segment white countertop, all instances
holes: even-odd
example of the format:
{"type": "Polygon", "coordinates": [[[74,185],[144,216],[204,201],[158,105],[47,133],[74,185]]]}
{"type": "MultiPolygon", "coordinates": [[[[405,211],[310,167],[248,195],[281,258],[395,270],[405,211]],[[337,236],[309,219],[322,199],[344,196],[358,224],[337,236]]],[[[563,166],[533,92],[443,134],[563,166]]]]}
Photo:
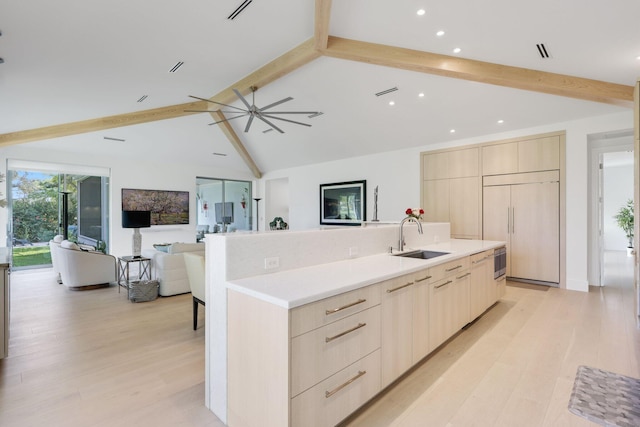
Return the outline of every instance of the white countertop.
{"type": "Polygon", "coordinates": [[[237,291],[288,309],[293,308],[365,286],[417,271],[462,257],[503,246],[504,242],[480,240],[451,239],[451,240],[414,249],[421,249],[448,252],[450,254],[427,260],[382,254],[363,257],[251,277],[227,282],[227,288],[237,291]]]}

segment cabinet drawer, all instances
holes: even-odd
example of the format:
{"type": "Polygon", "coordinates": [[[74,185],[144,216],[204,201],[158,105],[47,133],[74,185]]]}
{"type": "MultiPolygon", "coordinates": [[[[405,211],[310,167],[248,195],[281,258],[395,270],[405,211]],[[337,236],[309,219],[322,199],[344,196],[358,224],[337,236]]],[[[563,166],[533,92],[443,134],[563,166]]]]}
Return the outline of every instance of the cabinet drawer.
{"type": "Polygon", "coordinates": [[[434,266],[429,269],[430,275],[432,276],[431,281],[439,280],[449,275],[454,274],[470,267],[470,257],[466,256],[461,258],[438,265],[434,266]]]}
{"type": "Polygon", "coordinates": [[[380,347],[380,307],[379,305],[291,339],[291,396],[295,396],[305,390],[320,382],[380,347]]]}
{"type": "Polygon", "coordinates": [[[291,400],[291,427],[334,426],[376,395],[380,389],[380,349],[344,369],[291,400]]]}
{"type": "Polygon", "coordinates": [[[494,251],[492,248],[491,250],[487,250],[482,252],[471,255],[470,258],[471,265],[473,268],[473,266],[491,258],[494,256],[494,251]]]}
{"type": "Polygon", "coordinates": [[[291,338],[301,334],[333,322],[369,308],[376,305],[380,304],[380,293],[378,285],[372,285],[302,306],[291,310],[291,338]]]}

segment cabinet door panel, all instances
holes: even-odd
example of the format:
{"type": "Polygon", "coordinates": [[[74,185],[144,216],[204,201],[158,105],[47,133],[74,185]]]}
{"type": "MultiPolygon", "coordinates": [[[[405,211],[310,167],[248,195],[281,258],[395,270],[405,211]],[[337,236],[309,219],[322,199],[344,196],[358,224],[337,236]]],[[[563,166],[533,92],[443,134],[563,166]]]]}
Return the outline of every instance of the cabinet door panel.
{"type": "Polygon", "coordinates": [[[413,299],[413,288],[415,284],[412,277],[404,276],[383,283],[381,288],[382,296],[382,340],[381,344],[382,350],[382,383],[383,387],[389,384],[412,366],[412,346],[413,334],[412,329],[413,317],[412,313],[413,299]]]}
{"type": "Polygon", "coordinates": [[[470,177],[468,178],[459,178],[450,180],[450,210],[449,214],[451,226],[451,233],[453,237],[465,238],[478,238],[480,234],[479,229],[479,177],[470,177]]]}
{"type": "Polygon", "coordinates": [[[518,148],[517,143],[513,143],[499,144],[482,147],[482,175],[493,175],[514,173],[518,172],[518,148]]]}
{"type": "Polygon", "coordinates": [[[450,222],[449,201],[449,180],[434,180],[432,181],[424,181],[424,195],[423,195],[425,215],[425,220],[431,222],[450,222]]]}
{"type": "Polygon", "coordinates": [[[429,306],[429,274],[425,271],[415,277],[416,283],[413,290],[413,352],[412,363],[416,363],[426,356],[429,352],[429,306]]]}
{"type": "Polygon", "coordinates": [[[479,175],[479,153],[478,148],[470,148],[447,152],[449,156],[448,160],[449,178],[476,177],[479,175]]]}
{"type": "Polygon", "coordinates": [[[493,187],[484,187],[483,192],[483,239],[487,240],[502,241],[506,242],[507,252],[507,276],[510,272],[510,255],[511,251],[510,244],[510,220],[511,216],[510,199],[510,186],[495,186],[493,187]]]}
{"type": "Polygon", "coordinates": [[[425,154],[423,157],[423,179],[427,180],[444,179],[449,178],[448,163],[448,152],[441,152],[443,153],[425,154]]]}
{"type": "Polygon", "coordinates": [[[559,183],[553,182],[551,183],[540,183],[512,186],[511,193],[513,210],[511,248],[511,267],[510,276],[521,278],[559,283],[559,183]]]}
{"type": "Polygon", "coordinates": [[[556,170],[560,168],[560,159],[559,136],[548,137],[518,142],[518,166],[519,172],[527,172],[551,170],[556,170]]]}

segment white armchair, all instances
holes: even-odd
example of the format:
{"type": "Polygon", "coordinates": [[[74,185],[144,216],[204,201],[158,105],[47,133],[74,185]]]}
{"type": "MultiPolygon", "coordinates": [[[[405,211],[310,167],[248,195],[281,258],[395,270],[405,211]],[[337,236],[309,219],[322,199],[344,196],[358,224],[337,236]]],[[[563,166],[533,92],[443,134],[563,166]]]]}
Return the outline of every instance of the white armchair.
{"type": "Polygon", "coordinates": [[[60,245],[63,240],[63,235],[56,235],[53,239],[49,241],[50,252],[53,270],[56,276],[56,280],[60,285],[62,282],[60,272],[60,268],[59,264],[58,255],[57,253],[60,247],[60,245]]]}
{"type": "Polygon", "coordinates": [[[197,330],[198,304],[206,305],[205,300],[205,256],[187,252],[183,254],[183,255],[193,300],[193,329],[197,330]]]}
{"type": "Polygon", "coordinates": [[[95,251],[82,251],[75,243],[64,240],[56,250],[56,254],[57,262],[59,266],[62,283],[69,288],[75,290],[87,289],[106,286],[116,281],[116,261],[115,257],[95,251]]]}

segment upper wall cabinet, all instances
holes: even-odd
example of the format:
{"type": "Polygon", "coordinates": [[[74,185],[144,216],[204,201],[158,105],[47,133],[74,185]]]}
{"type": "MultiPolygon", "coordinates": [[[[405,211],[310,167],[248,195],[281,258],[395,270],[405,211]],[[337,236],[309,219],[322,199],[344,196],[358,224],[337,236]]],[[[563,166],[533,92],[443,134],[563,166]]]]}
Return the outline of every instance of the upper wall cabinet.
{"type": "Polygon", "coordinates": [[[482,147],[482,176],[529,172],[555,170],[560,169],[560,137],[557,135],[547,137],[493,145],[487,145],[482,147]]]}
{"type": "Polygon", "coordinates": [[[477,147],[464,149],[434,153],[425,153],[423,156],[423,180],[429,180],[472,177],[479,175],[479,151],[477,147]]]}

